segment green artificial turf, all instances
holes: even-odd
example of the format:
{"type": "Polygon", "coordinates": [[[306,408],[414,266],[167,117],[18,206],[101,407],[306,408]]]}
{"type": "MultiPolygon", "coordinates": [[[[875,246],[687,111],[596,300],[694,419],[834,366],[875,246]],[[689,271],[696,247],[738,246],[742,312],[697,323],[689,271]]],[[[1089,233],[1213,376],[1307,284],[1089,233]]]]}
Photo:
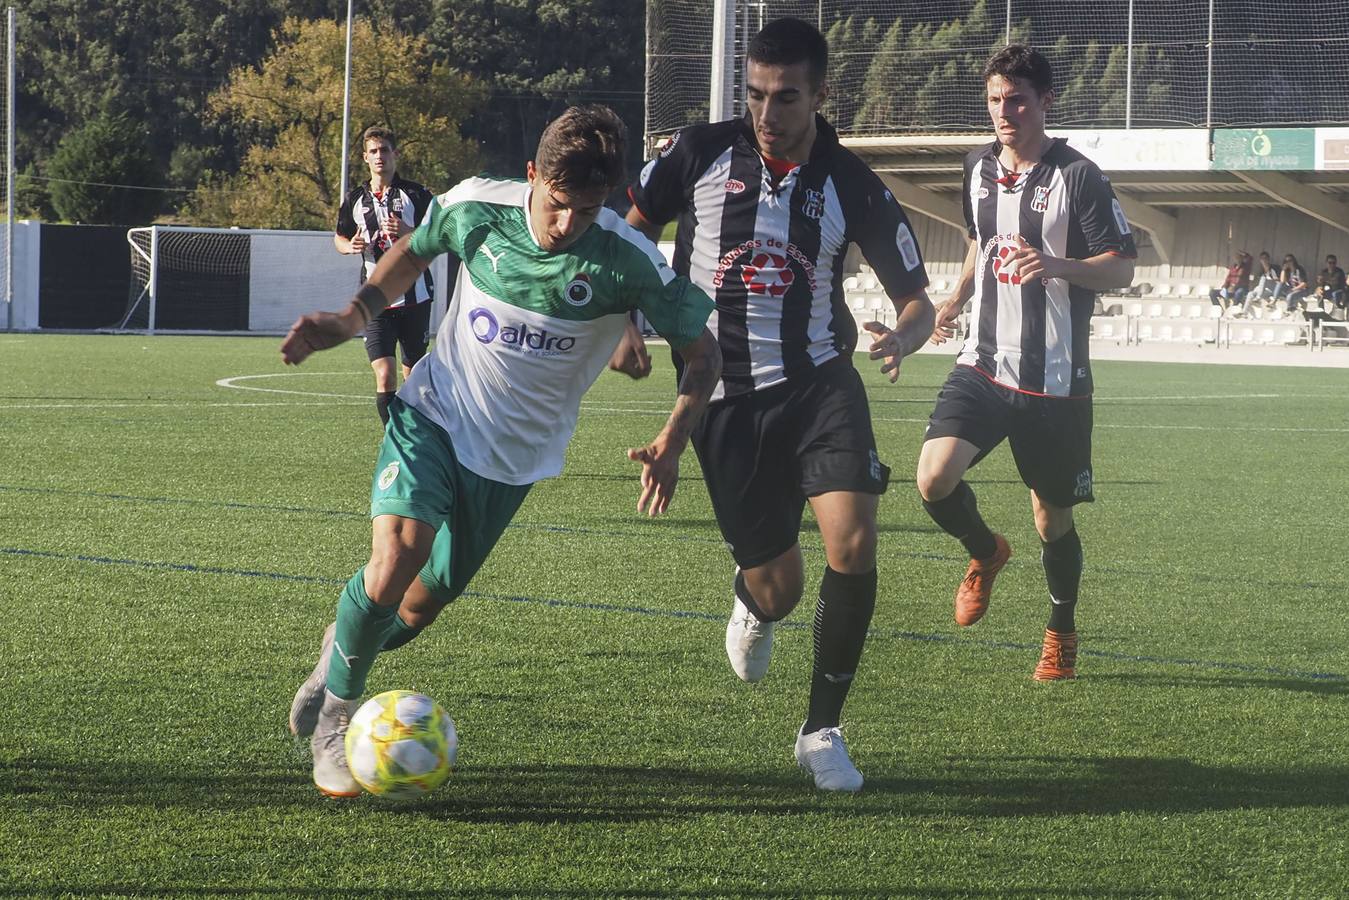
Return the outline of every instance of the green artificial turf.
{"type": "MultiPolygon", "coordinates": [[[[732,676],[722,647],[732,574],[691,452],[670,514],[654,521],[636,515],[637,470],[623,452],[655,435],[669,406],[673,379],[665,351],[645,383],[606,373],[588,396],[563,477],[538,485],[466,596],[413,644],[379,659],[369,689],[421,689],[445,705],[461,732],[459,768],[444,789],[413,805],[324,800],[309,783],[307,750],[285,732],[291,693],[310,668],[341,586],[368,553],[367,496],[379,435],[365,355],[355,343],[284,370],[272,338],[0,335],[0,897],[715,896],[962,897],[1337,897],[1349,883],[1349,371],[1098,362],[1095,445],[1097,503],[1078,511],[1087,564],[1077,617],[1082,644],[1077,682],[1043,685],[1029,680],[1049,606],[1026,491],[1005,446],[969,474],[985,517],[1016,549],[984,621],[964,631],[952,623],[951,598],[966,561],[923,512],[911,478],[924,424],[951,359],[912,357],[895,386],[866,371],[878,439],[894,480],[881,506],[880,597],[862,668],[845,715],[845,735],[867,782],[859,796],[820,796],[791,759],[793,733],[803,720],[810,665],[810,601],[781,629],[769,677],[749,686],[732,676]]],[[[811,597],[825,561],[810,517],[803,535],[811,597]]]]}

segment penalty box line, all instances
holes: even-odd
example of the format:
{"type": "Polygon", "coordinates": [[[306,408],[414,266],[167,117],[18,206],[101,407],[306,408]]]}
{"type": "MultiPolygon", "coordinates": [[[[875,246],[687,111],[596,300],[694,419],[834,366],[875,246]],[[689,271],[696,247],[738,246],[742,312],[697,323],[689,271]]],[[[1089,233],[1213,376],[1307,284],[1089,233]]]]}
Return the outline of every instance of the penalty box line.
{"type": "MultiPolygon", "coordinates": [[[[346,579],[196,565],[33,550],[24,548],[0,547],[0,553],[11,556],[99,565],[113,565],[150,570],[319,584],[337,587],[346,583],[346,579]]],[[[465,591],[462,596],[472,599],[613,614],[708,622],[722,624],[724,616],[688,610],[667,610],[640,606],[470,591],[465,591]]],[[[1349,676],[1339,673],[1306,671],[1223,661],[1143,655],[1080,648],[1079,655],[1125,662],[1134,662],[1288,677],[1312,681],[1337,682],[1349,680],[1349,676]]],[[[911,642],[946,644],[996,650],[1031,651],[1041,649],[1039,644],[969,639],[938,633],[925,633],[888,629],[871,629],[868,636],[911,642]]],[[[778,626],[796,631],[812,627],[803,622],[780,622],[778,626]]]]}

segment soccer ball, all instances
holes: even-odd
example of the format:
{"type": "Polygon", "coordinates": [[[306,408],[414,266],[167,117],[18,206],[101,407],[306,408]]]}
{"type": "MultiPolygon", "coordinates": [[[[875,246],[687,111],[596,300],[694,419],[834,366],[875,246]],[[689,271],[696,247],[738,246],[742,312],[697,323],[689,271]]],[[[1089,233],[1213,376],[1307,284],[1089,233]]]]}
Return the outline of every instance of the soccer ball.
{"type": "Polygon", "coordinates": [[[351,719],[345,741],[347,761],[353,777],[368,793],[388,799],[412,799],[432,791],[447,779],[453,767],[457,751],[457,735],[454,723],[442,707],[427,696],[415,692],[396,690],[379,694],[362,705],[351,719]]]}

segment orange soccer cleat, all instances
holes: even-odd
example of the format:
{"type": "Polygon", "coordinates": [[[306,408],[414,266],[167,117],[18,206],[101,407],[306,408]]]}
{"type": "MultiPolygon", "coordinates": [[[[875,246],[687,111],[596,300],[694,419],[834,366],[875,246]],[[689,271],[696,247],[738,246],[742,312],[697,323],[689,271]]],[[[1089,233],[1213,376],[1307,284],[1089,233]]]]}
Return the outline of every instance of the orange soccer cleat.
{"type": "Polygon", "coordinates": [[[994,579],[1010,558],[1013,553],[1008,542],[1001,534],[994,534],[996,550],[992,557],[982,560],[971,560],[965,576],[957,590],[955,597],[955,621],[962,626],[974,625],[987,611],[994,579]]]}
{"type": "Polygon", "coordinates": [[[1046,629],[1044,639],[1041,657],[1033,675],[1034,680],[1045,682],[1071,679],[1075,678],[1075,664],[1077,652],[1078,640],[1076,632],[1061,633],[1046,629]]]}

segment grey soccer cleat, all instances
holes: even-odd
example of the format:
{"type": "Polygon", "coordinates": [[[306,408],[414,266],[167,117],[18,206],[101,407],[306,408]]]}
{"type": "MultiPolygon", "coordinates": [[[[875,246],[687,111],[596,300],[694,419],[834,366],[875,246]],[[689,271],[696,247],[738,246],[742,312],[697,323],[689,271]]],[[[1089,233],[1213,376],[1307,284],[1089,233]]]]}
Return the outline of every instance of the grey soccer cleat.
{"type": "Polygon", "coordinates": [[[359,700],[343,700],[325,689],[321,692],[323,699],[311,739],[311,748],[313,756],[313,780],[318,789],[326,796],[348,798],[359,796],[362,789],[351,774],[347,761],[345,740],[351,717],[359,705],[359,700]]]}
{"type": "Polygon", "coordinates": [[[324,697],[329,660],[335,635],[335,621],[327,627],[324,633],[318,660],[310,674],[296,692],[289,713],[289,728],[292,734],[301,738],[308,737],[313,734],[324,697]]]}
{"type": "MultiPolygon", "coordinates": [[[[734,671],[741,680],[752,683],[761,680],[766,674],[771,661],[775,622],[764,622],[758,619],[736,595],[726,630],[725,647],[728,659],[734,671]]],[[[737,567],[737,579],[741,570],[737,567]]]]}
{"type": "Polygon", "coordinates": [[[839,727],[821,729],[807,734],[798,734],[795,745],[795,756],[799,766],[812,774],[817,789],[831,791],[856,792],[862,787],[863,777],[850,758],[839,727]]]}

